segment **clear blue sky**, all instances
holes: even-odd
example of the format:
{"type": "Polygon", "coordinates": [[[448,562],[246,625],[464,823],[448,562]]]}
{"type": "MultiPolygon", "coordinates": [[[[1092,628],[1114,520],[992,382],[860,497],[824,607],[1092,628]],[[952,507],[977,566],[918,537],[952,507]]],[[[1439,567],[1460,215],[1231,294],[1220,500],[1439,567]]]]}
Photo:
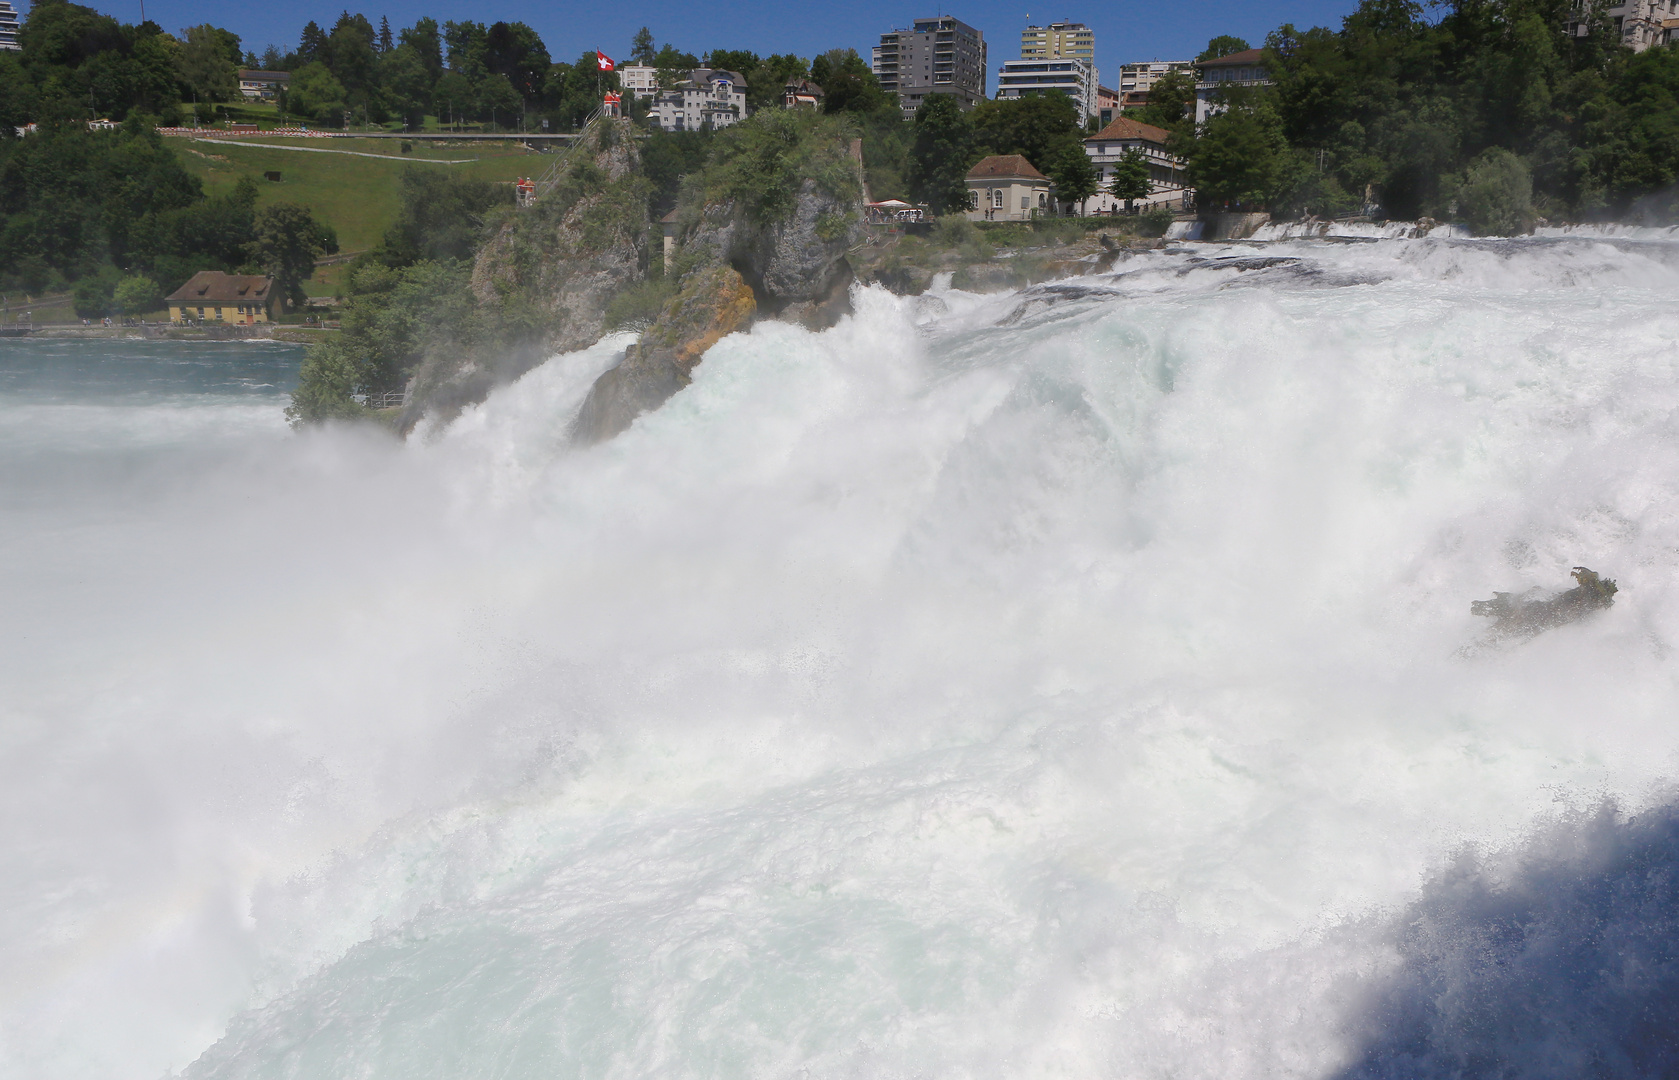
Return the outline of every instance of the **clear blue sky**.
{"type": "MultiPolygon", "coordinates": [[[[296,0],[286,3],[224,5],[192,0],[145,0],[145,15],[170,31],[209,20],[242,36],[245,48],[260,53],[265,45],[294,46],[304,24],[312,19],[329,28],[346,6],[367,15],[376,27],[382,14],[396,30],[427,14],[439,20],[524,21],[539,31],[555,59],[571,60],[590,47],[620,57],[637,29],[646,24],[661,44],[668,42],[697,55],[713,48],[748,48],[761,54],[791,52],[808,57],[833,47],[855,47],[865,58],[881,32],[906,25],[914,18],[943,13],[956,16],[982,30],[988,43],[993,85],[998,64],[1018,56],[1019,34],[1028,21],[1039,24],[1065,19],[1085,22],[1096,30],[1097,63],[1106,84],[1121,64],[1144,59],[1191,59],[1213,35],[1229,32],[1259,46],[1267,32],[1283,23],[1339,27],[1341,19],[1356,7],[1357,0],[1108,0],[1087,4],[1040,5],[1036,0],[947,0],[941,5],[910,2],[797,3],[685,0],[642,0],[636,3],[540,3],[533,0],[383,0],[349,4],[342,0],[296,0]]],[[[98,0],[90,5],[127,22],[139,22],[142,0],[98,0]]]]}

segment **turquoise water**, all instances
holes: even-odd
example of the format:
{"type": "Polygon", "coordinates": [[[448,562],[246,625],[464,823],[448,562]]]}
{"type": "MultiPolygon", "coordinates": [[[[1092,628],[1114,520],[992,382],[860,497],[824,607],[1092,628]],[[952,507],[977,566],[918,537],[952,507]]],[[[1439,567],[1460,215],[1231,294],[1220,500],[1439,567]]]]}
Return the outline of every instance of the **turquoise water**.
{"type": "Polygon", "coordinates": [[[304,346],[277,342],[201,342],[0,338],[0,408],[25,404],[122,405],[141,406],[169,402],[210,408],[223,403],[269,403],[286,399],[295,386],[304,346]]]}

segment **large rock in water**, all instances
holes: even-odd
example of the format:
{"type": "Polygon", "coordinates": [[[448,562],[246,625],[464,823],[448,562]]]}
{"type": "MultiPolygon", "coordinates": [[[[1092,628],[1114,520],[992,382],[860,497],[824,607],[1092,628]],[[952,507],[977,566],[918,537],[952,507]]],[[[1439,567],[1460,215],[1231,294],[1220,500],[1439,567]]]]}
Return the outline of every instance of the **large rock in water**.
{"type": "Polygon", "coordinates": [[[640,414],[656,408],[689,383],[692,371],[709,348],[726,335],[749,327],[758,308],[753,291],[740,274],[729,266],[715,264],[688,274],[681,288],[637,344],[630,347],[621,363],[597,379],[572,428],[572,440],[585,445],[603,441],[625,430],[640,414]]]}
{"type": "Polygon", "coordinates": [[[843,199],[824,190],[814,179],[804,179],[789,215],[767,225],[756,223],[739,207],[730,202],[707,207],[698,225],[683,243],[684,251],[703,251],[734,268],[754,291],[761,314],[822,330],[849,312],[849,287],[855,278],[845,255],[862,238],[861,209],[856,199],[843,199]]]}
{"type": "MultiPolygon", "coordinates": [[[[759,222],[732,200],[705,205],[682,243],[682,257],[695,267],[681,280],[679,291],[617,367],[603,374],[592,388],[573,427],[573,440],[584,445],[617,435],[643,413],[655,409],[689,383],[691,372],[709,347],[726,334],[748,328],[756,316],[768,316],[822,330],[850,312],[850,287],[855,278],[846,256],[862,235],[860,198],[835,196],[812,178],[803,180],[788,212],[770,223],[759,222]]],[[[858,151],[856,190],[861,191],[861,159],[858,151]]]]}
{"type": "Polygon", "coordinates": [[[621,290],[644,280],[647,261],[647,181],[641,177],[633,123],[622,120],[598,122],[570,152],[565,173],[532,207],[509,218],[477,251],[470,287],[480,305],[501,305],[517,317],[502,322],[529,328],[521,340],[502,340],[428,357],[415,374],[401,426],[407,429],[427,413],[447,419],[466,405],[482,401],[495,386],[510,382],[552,355],[589,347],[604,335],[606,308],[621,290]]]}

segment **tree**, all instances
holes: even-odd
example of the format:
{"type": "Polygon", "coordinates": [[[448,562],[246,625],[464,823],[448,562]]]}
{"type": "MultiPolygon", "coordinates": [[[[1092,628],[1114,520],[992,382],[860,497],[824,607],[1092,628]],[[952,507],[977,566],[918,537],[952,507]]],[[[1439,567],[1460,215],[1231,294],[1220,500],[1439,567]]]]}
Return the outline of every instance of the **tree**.
{"type": "Polygon", "coordinates": [[[1081,143],[1074,142],[1061,146],[1049,160],[1044,172],[1055,185],[1055,198],[1060,202],[1079,205],[1098,192],[1098,175],[1094,165],[1081,143]]]}
{"type": "Polygon", "coordinates": [[[426,17],[417,20],[414,26],[402,30],[398,36],[399,45],[412,48],[421,59],[430,79],[434,82],[443,74],[442,44],[436,19],[426,17]]]}
{"type": "Polygon", "coordinates": [[[1140,149],[1133,147],[1124,153],[1114,169],[1108,191],[1114,198],[1124,200],[1126,213],[1132,212],[1134,200],[1148,197],[1152,192],[1153,186],[1146,157],[1140,149]]]}
{"type": "Polygon", "coordinates": [[[470,114],[475,106],[476,95],[471,82],[461,73],[452,70],[444,73],[433,88],[433,102],[439,116],[453,125],[470,114]]]}
{"type": "Polygon", "coordinates": [[[1227,35],[1219,35],[1210,40],[1206,49],[1195,58],[1197,63],[1219,59],[1229,55],[1247,50],[1251,47],[1247,41],[1238,37],[1227,35]]]}
{"type": "Polygon", "coordinates": [[[123,315],[136,316],[160,309],[163,305],[163,293],[157,282],[146,276],[134,275],[122,279],[116,286],[114,293],[115,306],[123,315]]]}
{"type": "Polygon", "coordinates": [[[495,207],[512,202],[509,186],[467,177],[446,169],[406,168],[400,176],[401,200],[397,221],[387,229],[374,258],[388,266],[398,268],[424,261],[470,260],[481,237],[486,215],[495,207]]]}
{"type": "Polygon", "coordinates": [[[631,61],[638,64],[652,66],[656,55],[655,41],[648,27],[644,26],[638,30],[633,39],[630,54],[631,61]]]}
{"type": "Polygon", "coordinates": [[[955,99],[947,94],[929,94],[917,109],[914,124],[914,138],[910,151],[906,179],[912,200],[927,206],[934,215],[948,214],[965,208],[967,199],[965,177],[977,157],[973,127],[955,99]]]}
{"type": "Polygon", "coordinates": [[[346,12],[341,16],[327,40],[323,61],[348,92],[350,105],[365,105],[376,84],[375,73],[377,62],[375,47],[376,34],[370,22],[362,15],[352,15],[346,12]]]}
{"type": "Polygon", "coordinates": [[[292,75],[287,93],[287,107],[296,114],[337,125],[342,123],[348,95],[345,87],[324,64],[318,62],[307,65],[292,75]]]}
{"type": "Polygon", "coordinates": [[[493,74],[484,79],[477,89],[477,108],[480,114],[488,117],[493,126],[501,121],[509,122],[522,111],[523,99],[505,74],[493,74]]]}
{"type": "Polygon", "coordinates": [[[421,125],[429,108],[433,81],[418,50],[413,45],[403,44],[382,55],[379,62],[379,77],[390,105],[398,112],[407,128],[416,129],[421,125]]]}
{"type": "Polygon", "coordinates": [[[394,46],[393,37],[388,18],[382,15],[378,38],[378,51],[382,54],[390,52],[394,46]]]}
{"type": "Polygon", "coordinates": [[[881,88],[877,77],[854,49],[833,49],[820,55],[811,63],[810,78],[821,86],[824,92],[823,107],[826,113],[870,113],[886,107],[895,107],[895,103],[881,88]]]}
{"type": "Polygon", "coordinates": [[[1235,203],[1250,207],[1262,207],[1279,195],[1288,178],[1289,147],[1276,111],[1264,97],[1250,94],[1237,97],[1226,109],[1210,118],[1199,136],[1187,147],[1187,177],[1202,201],[1209,203],[1235,203]]]}
{"type": "Polygon", "coordinates": [[[237,62],[237,37],[208,24],[203,24],[182,31],[185,41],[179,50],[178,62],[181,81],[192,89],[198,100],[206,102],[228,101],[238,93],[237,62]],[[231,39],[234,58],[229,57],[229,39],[231,39]]]}
{"type": "Polygon", "coordinates": [[[1467,168],[1461,184],[1456,190],[1456,203],[1465,223],[1478,235],[1508,236],[1529,231],[1533,220],[1532,195],[1532,175],[1527,163],[1508,150],[1494,146],[1480,155],[1467,168]]]}
{"type": "Polygon", "coordinates": [[[1136,110],[1128,110],[1132,119],[1170,131],[1189,133],[1187,129],[1192,127],[1195,119],[1196,88],[1194,76],[1180,71],[1172,71],[1158,79],[1149,90],[1147,104],[1136,110]]]}
{"type": "Polygon", "coordinates": [[[498,22],[490,26],[485,36],[484,64],[491,74],[505,76],[522,98],[534,98],[540,91],[551,64],[548,50],[535,30],[521,22],[498,22]]]}
{"type": "Polygon", "coordinates": [[[249,257],[274,281],[278,292],[292,308],[306,300],[301,283],[312,277],[315,261],[321,254],[337,251],[337,242],[330,230],[316,222],[307,208],[292,203],[280,202],[264,207],[256,213],[253,225],[253,237],[249,244],[249,257]]]}
{"type": "Polygon", "coordinates": [[[981,143],[992,154],[1021,154],[1040,169],[1056,158],[1068,146],[1082,147],[1083,134],[1078,124],[1077,108],[1065,94],[1056,93],[982,102],[968,114],[981,143]]]}
{"type": "Polygon", "coordinates": [[[484,61],[486,49],[487,30],[483,23],[449,21],[443,25],[443,38],[448,67],[464,75],[470,80],[481,79],[488,70],[484,61]]]}
{"type": "Polygon", "coordinates": [[[315,21],[311,20],[306,24],[301,33],[297,56],[303,65],[324,61],[327,43],[327,35],[315,21]]]}

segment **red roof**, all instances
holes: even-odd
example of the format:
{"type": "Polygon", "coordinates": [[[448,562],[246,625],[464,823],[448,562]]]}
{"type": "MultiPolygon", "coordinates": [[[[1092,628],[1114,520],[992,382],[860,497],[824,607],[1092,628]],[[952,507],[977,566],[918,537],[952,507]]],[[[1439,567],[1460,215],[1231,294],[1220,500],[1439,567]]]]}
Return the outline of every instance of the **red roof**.
{"type": "Polygon", "coordinates": [[[1016,178],[1047,181],[1047,177],[1038,170],[1021,154],[987,156],[976,164],[967,174],[967,179],[1016,178]]]}
{"type": "Polygon", "coordinates": [[[1086,142],[1094,142],[1128,140],[1136,140],[1154,143],[1164,146],[1171,134],[1164,129],[1142,123],[1123,117],[1117,117],[1097,134],[1086,138],[1086,142]]]}
{"type": "Polygon", "coordinates": [[[1258,64],[1262,62],[1264,49],[1248,49],[1211,60],[1199,62],[1196,66],[1204,68],[1215,66],[1238,66],[1258,64]]]}

